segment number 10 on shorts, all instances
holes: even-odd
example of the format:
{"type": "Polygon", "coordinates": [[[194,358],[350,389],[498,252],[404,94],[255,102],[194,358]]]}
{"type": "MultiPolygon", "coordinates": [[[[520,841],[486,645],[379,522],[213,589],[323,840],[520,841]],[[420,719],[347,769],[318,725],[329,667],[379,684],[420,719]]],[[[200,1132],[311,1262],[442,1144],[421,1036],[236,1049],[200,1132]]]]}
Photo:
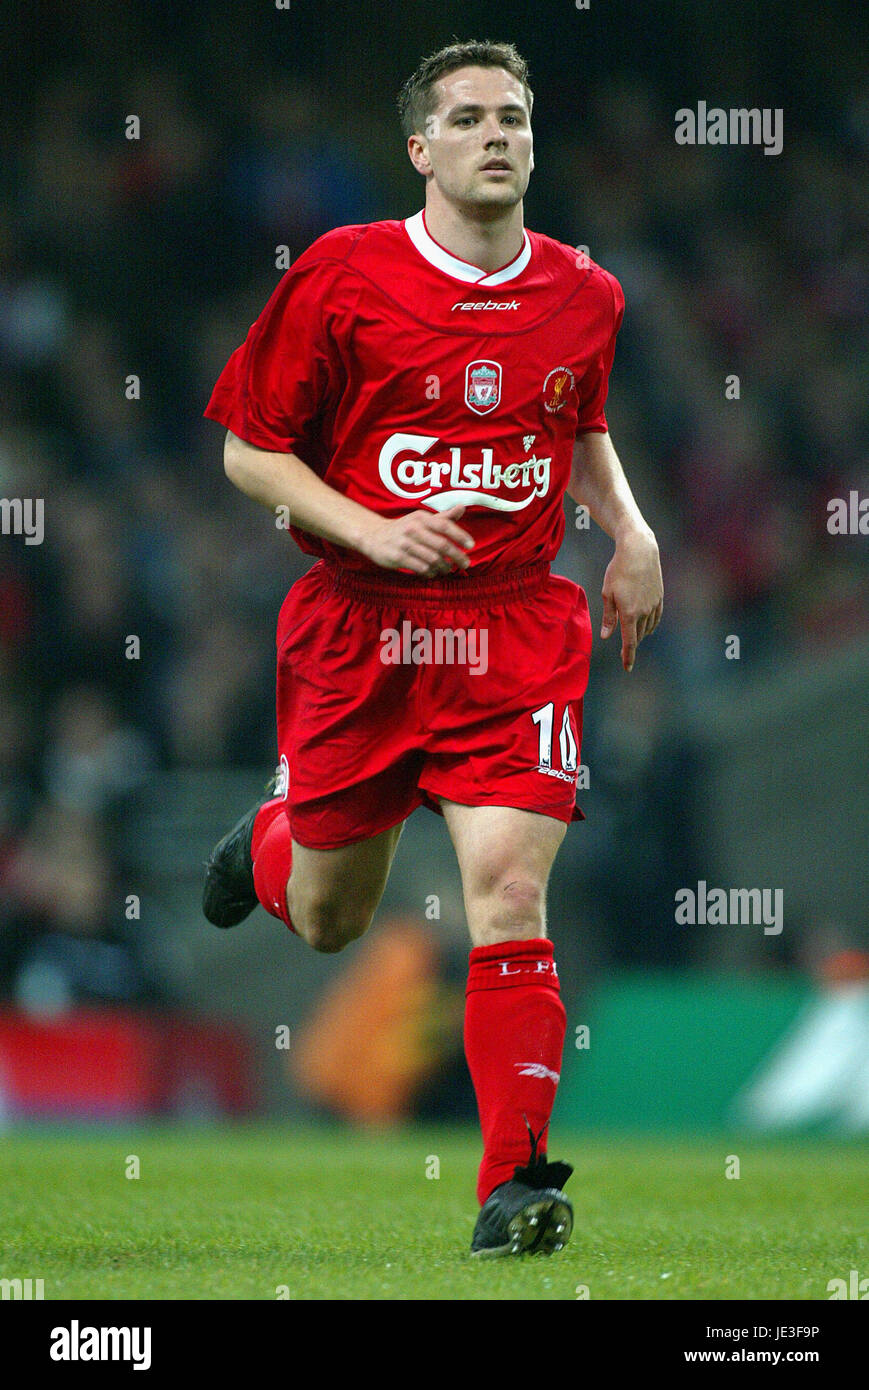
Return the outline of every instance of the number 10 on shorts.
{"type": "MultiPolygon", "coordinates": [[[[552,767],[553,735],[555,720],[555,702],[550,702],[531,714],[532,721],[538,725],[539,741],[539,767],[548,769],[552,767]]],[[[566,772],[575,772],[577,768],[577,746],[570,724],[569,707],[565,706],[559,732],[559,748],[562,769],[566,772]]]]}

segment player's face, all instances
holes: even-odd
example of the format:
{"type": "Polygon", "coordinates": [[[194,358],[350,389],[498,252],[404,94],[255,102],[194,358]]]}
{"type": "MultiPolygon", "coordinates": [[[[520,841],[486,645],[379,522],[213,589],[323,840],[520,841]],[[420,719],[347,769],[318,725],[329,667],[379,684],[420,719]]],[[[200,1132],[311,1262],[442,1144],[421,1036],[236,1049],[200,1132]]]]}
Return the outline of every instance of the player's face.
{"type": "Polygon", "coordinates": [[[480,211],[488,209],[495,213],[514,207],[525,195],[533,165],[533,144],[529,113],[522,83],[503,69],[468,67],[447,75],[434,85],[439,99],[417,151],[416,167],[433,176],[442,194],[455,205],[480,211]]]}

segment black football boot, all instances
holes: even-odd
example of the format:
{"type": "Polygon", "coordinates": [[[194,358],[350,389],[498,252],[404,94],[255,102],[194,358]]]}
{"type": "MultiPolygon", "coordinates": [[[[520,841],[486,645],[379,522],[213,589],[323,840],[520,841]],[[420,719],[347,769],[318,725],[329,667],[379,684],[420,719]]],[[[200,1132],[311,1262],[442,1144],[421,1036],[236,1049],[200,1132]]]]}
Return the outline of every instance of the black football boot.
{"type": "Polygon", "coordinates": [[[203,913],[210,923],[222,929],[230,928],[240,923],[252,912],[258,901],[254,886],[251,842],[255,818],[262,806],[282,793],[279,769],[267,787],[265,796],[242,816],[233,828],[217,843],[206,862],[202,902],[203,913]]]}
{"type": "Polygon", "coordinates": [[[481,1257],[533,1254],[548,1255],[563,1248],[570,1236],[573,1225],[573,1210],[570,1201],[561,1189],[573,1171],[572,1165],[561,1162],[548,1162],[545,1153],[538,1153],[538,1145],[545,1129],[535,1138],[530,1128],[531,1158],[525,1167],[517,1166],[513,1178],[499,1185],[491,1194],[480,1210],[472,1238],[471,1255],[481,1257]]]}

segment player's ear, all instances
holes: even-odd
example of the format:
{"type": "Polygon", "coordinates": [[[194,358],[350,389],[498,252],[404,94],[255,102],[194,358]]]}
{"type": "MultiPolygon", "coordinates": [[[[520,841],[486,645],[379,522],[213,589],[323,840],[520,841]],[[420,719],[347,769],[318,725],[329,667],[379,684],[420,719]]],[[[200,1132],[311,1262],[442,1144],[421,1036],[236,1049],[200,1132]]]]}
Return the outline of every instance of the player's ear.
{"type": "Polygon", "coordinates": [[[408,144],[408,154],[416,170],[424,175],[431,171],[431,166],[426,146],[419,135],[414,134],[409,137],[408,144]]]}

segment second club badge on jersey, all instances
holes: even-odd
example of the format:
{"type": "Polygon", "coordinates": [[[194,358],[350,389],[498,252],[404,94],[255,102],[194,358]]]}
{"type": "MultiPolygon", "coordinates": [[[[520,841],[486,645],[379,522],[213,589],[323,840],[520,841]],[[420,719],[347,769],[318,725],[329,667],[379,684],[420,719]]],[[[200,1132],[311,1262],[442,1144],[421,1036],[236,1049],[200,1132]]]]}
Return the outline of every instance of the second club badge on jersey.
{"type": "Polygon", "coordinates": [[[497,407],[501,399],[502,369],[499,363],[486,360],[477,360],[467,365],[466,372],[465,401],[469,408],[479,415],[488,414],[497,407]]]}

